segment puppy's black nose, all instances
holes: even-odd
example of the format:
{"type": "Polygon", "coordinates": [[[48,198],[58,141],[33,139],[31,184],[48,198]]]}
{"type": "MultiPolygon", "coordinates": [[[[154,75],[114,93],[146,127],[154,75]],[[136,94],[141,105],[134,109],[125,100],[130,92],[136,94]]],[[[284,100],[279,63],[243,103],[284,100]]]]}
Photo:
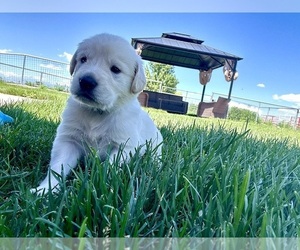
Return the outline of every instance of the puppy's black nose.
{"type": "Polygon", "coordinates": [[[94,89],[97,85],[97,83],[95,79],[93,77],[89,76],[85,76],[81,78],[80,77],[79,82],[81,90],[86,91],[90,91],[94,89]]]}

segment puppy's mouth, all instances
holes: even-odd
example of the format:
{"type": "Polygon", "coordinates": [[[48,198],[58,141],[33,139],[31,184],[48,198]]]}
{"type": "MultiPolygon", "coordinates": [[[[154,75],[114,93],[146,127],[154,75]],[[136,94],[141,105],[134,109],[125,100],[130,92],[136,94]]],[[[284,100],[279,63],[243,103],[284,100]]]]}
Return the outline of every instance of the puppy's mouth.
{"type": "Polygon", "coordinates": [[[95,99],[93,94],[88,92],[78,91],[79,92],[75,94],[76,99],[77,99],[83,102],[89,102],[87,103],[94,102],[95,102],[95,99]]]}
{"type": "Polygon", "coordinates": [[[80,103],[86,106],[86,107],[90,108],[94,110],[101,111],[101,113],[109,111],[107,109],[108,107],[100,102],[99,101],[93,93],[81,91],[80,90],[73,94],[73,95],[75,99],[76,100],[80,103]]]}

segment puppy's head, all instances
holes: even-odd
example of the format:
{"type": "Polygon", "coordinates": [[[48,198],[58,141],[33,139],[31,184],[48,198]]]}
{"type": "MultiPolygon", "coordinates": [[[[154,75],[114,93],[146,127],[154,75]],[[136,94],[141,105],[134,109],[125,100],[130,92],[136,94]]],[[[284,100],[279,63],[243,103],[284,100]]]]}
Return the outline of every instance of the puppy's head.
{"type": "Polygon", "coordinates": [[[79,44],[78,48],[71,61],[70,68],[70,72],[73,77],[71,87],[71,93],[77,101],[94,108],[104,111],[108,111],[122,105],[138,95],[145,87],[146,81],[141,59],[129,43],[125,40],[117,36],[108,34],[100,34],[85,40],[79,44]]]}

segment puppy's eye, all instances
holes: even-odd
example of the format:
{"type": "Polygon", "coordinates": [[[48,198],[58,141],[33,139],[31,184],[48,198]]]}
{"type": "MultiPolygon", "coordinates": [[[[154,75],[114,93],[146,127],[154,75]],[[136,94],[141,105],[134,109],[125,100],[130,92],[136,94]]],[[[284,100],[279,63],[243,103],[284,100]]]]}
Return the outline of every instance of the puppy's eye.
{"type": "Polygon", "coordinates": [[[121,71],[118,67],[114,66],[112,66],[111,69],[112,72],[116,74],[119,74],[121,71]]]}
{"type": "Polygon", "coordinates": [[[87,58],[88,57],[84,56],[80,58],[80,62],[83,63],[87,62],[87,58]]]}

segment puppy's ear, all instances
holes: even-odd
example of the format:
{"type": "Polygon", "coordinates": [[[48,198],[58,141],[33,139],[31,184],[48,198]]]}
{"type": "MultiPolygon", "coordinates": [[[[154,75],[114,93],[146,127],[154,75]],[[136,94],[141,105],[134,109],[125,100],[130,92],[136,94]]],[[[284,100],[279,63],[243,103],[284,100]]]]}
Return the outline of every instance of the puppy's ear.
{"type": "Polygon", "coordinates": [[[73,55],[71,60],[70,65],[69,71],[72,76],[77,62],[76,58],[77,56],[77,50],[74,55],[73,55]]]}
{"type": "Polygon", "coordinates": [[[142,91],[146,85],[146,79],[142,64],[143,63],[139,62],[138,63],[135,69],[135,73],[133,81],[132,80],[131,91],[132,93],[136,94],[142,91]]]}

